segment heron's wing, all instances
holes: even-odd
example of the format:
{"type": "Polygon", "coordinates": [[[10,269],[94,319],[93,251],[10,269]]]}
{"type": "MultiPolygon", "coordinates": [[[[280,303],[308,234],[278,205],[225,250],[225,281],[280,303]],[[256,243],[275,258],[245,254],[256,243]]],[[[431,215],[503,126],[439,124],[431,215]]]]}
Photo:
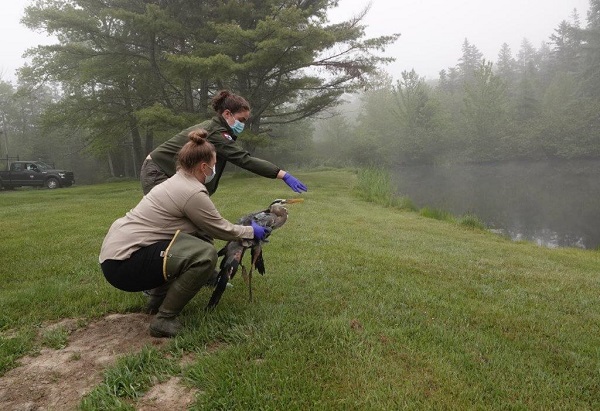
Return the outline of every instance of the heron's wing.
{"type": "Polygon", "coordinates": [[[261,275],[265,275],[265,268],[262,250],[262,246],[260,244],[251,248],[251,259],[253,264],[261,275]]]}
{"type": "Polygon", "coordinates": [[[262,210],[247,214],[247,215],[241,217],[238,221],[239,224],[244,225],[250,225],[251,221],[257,221],[257,218],[260,219],[259,215],[264,213],[268,213],[269,212],[268,208],[267,210],[262,210]]]}
{"type": "Polygon", "coordinates": [[[242,260],[245,249],[240,242],[235,241],[231,241],[227,243],[225,247],[218,252],[218,255],[223,255],[223,258],[220,264],[220,270],[217,279],[217,284],[206,307],[207,310],[212,309],[217,305],[226,288],[228,281],[235,275],[242,260]]]}

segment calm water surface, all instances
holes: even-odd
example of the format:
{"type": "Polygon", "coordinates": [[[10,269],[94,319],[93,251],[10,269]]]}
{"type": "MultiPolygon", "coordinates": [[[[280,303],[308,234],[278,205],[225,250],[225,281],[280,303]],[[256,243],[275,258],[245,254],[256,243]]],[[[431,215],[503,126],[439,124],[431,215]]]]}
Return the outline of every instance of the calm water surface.
{"type": "Polygon", "coordinates": [[[528,240],[547,247],[564,247],[595,248],[600,246],[600,160],[577,160],[579,161],[517,162],[487,165],[418,166],[400,167],[392,171],[392,177],[398,193],[412,199],[419,208],[426,206],[443,209],[457,216],[473,212],[492,229],[501,231],[516,240],[528,240]]]}

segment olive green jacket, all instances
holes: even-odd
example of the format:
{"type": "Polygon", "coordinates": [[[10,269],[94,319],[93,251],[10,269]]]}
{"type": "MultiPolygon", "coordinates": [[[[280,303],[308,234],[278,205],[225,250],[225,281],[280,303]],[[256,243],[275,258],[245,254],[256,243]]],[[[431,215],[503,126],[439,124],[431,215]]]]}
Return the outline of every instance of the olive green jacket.
{"type": "Polygon", "coordinates": [[[237,166],[267,178],[276,178],[280,168],[270,162],[252,156],[236,142],[237,138],[223,118],[218,115],[211,119],[185,129],[167,141],[163,143],[150,153],[152,160],[170,177],[176,173],[176,155],[183,145],[189,141],[188,135],[192,130],[205,129],[208,133],[208,140],[215,146],[217,154],[216,175],[206,186],[210,196],[216,191],[227,162],[230,162],[237,166]]]}

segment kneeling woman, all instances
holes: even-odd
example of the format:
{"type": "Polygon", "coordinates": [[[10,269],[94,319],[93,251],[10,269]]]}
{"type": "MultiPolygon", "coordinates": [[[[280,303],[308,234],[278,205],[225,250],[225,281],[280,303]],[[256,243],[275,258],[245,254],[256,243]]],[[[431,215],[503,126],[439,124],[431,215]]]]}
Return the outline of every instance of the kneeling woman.
{"type": "Polygon", "coordinates": [[[224,240],[253,239],[264,239],[269,232],[259,225],[245,226],[233,224],[221,217],[211,200],[205,186],[215,174],[216,152],[214,146],[208,141],[204,130],[197,130],[189,134],[190,139],[178,153],[178,169],[175,175],[156,187],[143,198],[138,205],[112,224],[103,242],[99,258],[103,273],[109,283],[120,290],[132,292],[152,289],[164,291],[151,297],[158,312],[150,324],[150,335],[157,337],[171,337],[177,334],[182,327],[177,317],[184,307],[207,282],[214,272],[217,259],[216,250],[212,243],[212,237],[224,240]]]}

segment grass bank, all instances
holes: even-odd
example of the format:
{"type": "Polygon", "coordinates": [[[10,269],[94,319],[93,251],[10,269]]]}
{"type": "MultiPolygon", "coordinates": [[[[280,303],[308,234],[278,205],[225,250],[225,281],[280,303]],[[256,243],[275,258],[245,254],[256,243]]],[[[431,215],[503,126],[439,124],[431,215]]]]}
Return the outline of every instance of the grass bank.
{"type": "MultiPolygon", "coordinates": [[[[202,310],[211,292],[204,289],[184,311],[185,332],[160,350],[151,349],[125,359],[107,372],[106,381],[84,400],[85,409],[128,407],[122,400],[141,393],[107,388],[109,381],[135,379],[151,382],[153,374],[177,374],[198,391],[197,409],[466,409],[598,409],[600,405],[600,252],[573,249],[545,249],[530,243],[515,243],[487,232],[366,201],[356,196],[357,176],[344,170],[297,174],[310,187],[303,203],[290,206],[288,223],[274,234],[265,251],[267,274],[254,280],[254,303],[247,302],[247,290],[238,276],[214,313],[205,316],[202,310]],[[184,367],[170,367],[165,360],[188,352],[197,353],[194,362],[184,367]],[[140,373],[130,375],[136,366],[140,373]]],[[[138,202],[142,194],[136,181],[54,190],[0,191],[0,252],[2,256],[0,314],[0,367],[5,372],[23,355],[39,349],[32,337],[41,323],[70,317],[93,319],[110,313],[138,311],[145,302],[139,293],[129,294],[113,289],[102,279],[96,255],[108,226],[138,202]]],[[[261,179],[227,177],[213,199],[224,216],[232,220],[291,193],[281,182],[261,179]]],[[[66,339],[61,335],[48,336],[50,346],[59,348],[66,339]]]]}
{"type": "Polygon", "coordinates": [[[355,191],[358,197],[370,202],[405,211],[417,211],[421,216],[438,220],[451,222],[475,229],[486,229],[485,224],[476,216],[472,214],[467,214],[457,217],[444,210],[428,207],[418,208],[410,198],[396,194],[391,181],[390,173],[380,168],[366,168],[358,171],[358,180],[355,191]]]}

